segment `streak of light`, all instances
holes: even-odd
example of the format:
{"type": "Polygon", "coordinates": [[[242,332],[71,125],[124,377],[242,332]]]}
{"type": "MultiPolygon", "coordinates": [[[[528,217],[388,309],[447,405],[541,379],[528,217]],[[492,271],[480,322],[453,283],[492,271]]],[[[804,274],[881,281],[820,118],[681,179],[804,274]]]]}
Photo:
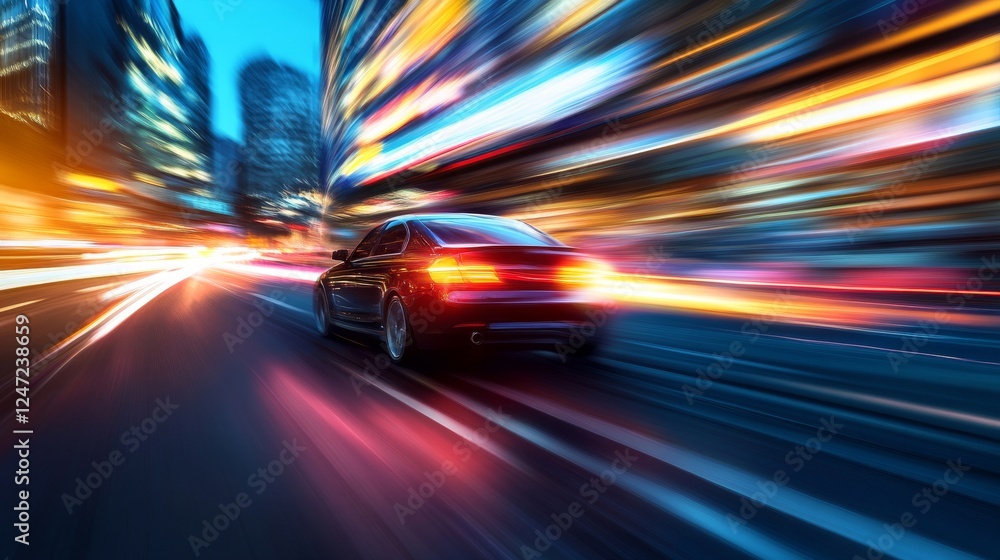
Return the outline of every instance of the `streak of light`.
{"type": "Polygon", "coordinates": [[[769,282],[749,280],[737,280],[702,277],[661,276],[644,274],[620,274],[618,278],[612,278],[603,280],[605,287],[612,283],[626,283],[633,278],[647,279],[656,282],[687,282],[730,285],[739,286],[752,286],[772,288],[789,288],[815,290],[851,292],[866,292],[908,294],[933,294],[1000,297],[1000,292],[984,290],[917,288],[831,284],[800,283],[790,282],[769,282]]]}
{"type": "Polygon", "coordinates": [[[163,271],[154,275],[154,279],[143,288],[119,302],[61,341],[35,360],[39,362],[51,363],[57,359],[66,358],[43,379],[42,383],[47,382],[71,359],[95,342],[107,335],[159,295],[175,285],[201,271],[208,263],[200,265],[193,265],[185,268],[163,271]]]}
{"type": "Polygon", "coordinates": [[[325,269],[296,267],[278,265],[256,264],[224,263],[215,267],[224,270],[243,274],[257,278],[274,278],[309,283],[315,282],[319,276],[325,269]]]}
{"type": "MultiPolygon", "coordinates": [[[[773,317],[775,321],[799,324],[850,327],[869,325],[895,325],[901,322],[940,321],[943,313],[941,307],[927,306],[921,307],[855,300],[849,297],[824,297],[810,294],[790,292],[789,288],[852,292],[852,287],[816,284],[787,284],[766,282],[653,276],[612,273],[599,282],[583,287],[587,290],[627,304],[750,317],[773,317]],[[762,288],[768,286],[769,290],[731,289],[727,286],[762,288]]],[[[896,289],[861,286],[856,291],[873,293],[924,294],[954,294],[970,298],[976,296],[999,296],[996,292],[970,290],[896,289]]],[[[998,323],[998,319],[974,314],[962,314],[960,308],[947,311],[947,320],[953,323],[973,325],[992,325],[998,323]]]]}
{"type": "Polygon", "coordinates": [[[36,300],[28,301],[0,308],[0,313],[6,312],[21,307],[29,305],[43,301],[41,298],[36,300]]]}
{"type": "Polygon", "coordinates": [[[152,260],[114,262],[6,271],[0,277],[0,291],[52,283],[95,278],[120,277],[133,274],[162,271],[200,265],[219,264],[226,261],[246,260],[253,257],[254,253],[247,251],[234,251],[227,249],[217,252],[208,250],[204,255],[179,258],[163,258],[152,260]]]}

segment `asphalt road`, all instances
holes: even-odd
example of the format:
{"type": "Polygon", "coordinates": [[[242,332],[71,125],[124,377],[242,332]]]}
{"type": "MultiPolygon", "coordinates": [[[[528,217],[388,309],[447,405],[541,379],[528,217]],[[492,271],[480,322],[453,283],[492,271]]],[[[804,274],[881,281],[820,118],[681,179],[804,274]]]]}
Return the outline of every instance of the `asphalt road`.
{"type": "MultiPolygon", "coordinates": [[[[232,271],[206,270],[174,279],[145,299],[103,298],[109,279],[60,282],[5,292],[0,307],[33,301],[0,314],[2,332],[10,332],[17,312],[31,316],[34,348],[66,337],[67,322],[86,324],[110,305],[121,304],[122,312],[71,341],[32,380],[30,423],[30,547],[13,543],[15,485],[5,484],[4,525],[10,533],[0,553],[13,558],[297,558],[845,558],[996,558],[1000,511],[1000,357],[996,330],[939,325],[932,336],[916,327],[861,330],[792,326],[768,320],[621,309],[606,328],[607,344],[596,356],[562,362],[554,352],[504,353],[469,361],[442,354],[416,369],[388,366],[376,343],[361,337],[324,339],[313,333],[309,282],[253,279],[232,271]]],[[[3,447],[2,473],[9,482],[17,468],[13,441],[3,447]]],[[[10,374],[4,380],[6,411],[14,408],[10,374]]],[[[120,286],[144,277],[130,274],[110,281],[120,286]]],[[[3,340],[0,349],[12,357],[13,342],[3,340]]],[[[8,412],[4,426],[17,428],[8,412]]]]}

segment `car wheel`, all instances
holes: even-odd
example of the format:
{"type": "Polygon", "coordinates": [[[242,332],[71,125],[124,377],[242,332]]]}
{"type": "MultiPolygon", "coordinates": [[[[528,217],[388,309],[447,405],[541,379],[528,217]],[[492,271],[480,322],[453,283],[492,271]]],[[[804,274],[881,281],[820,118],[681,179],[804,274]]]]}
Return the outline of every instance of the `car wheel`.
{"type": "Polygon", "coordinates": [[[407,313],[404,304],[399,296],[393,295],[387,306],[383,323],[386,341],[386,348],[390,358],[397,363],[404,363],[413,358],[416,350],[411,344],[412,340],[411,332],[407,317],[407,313]]]}
{"type": "Polygon", "coordinates": [[[333,329],[330,318],[330,309],[325,291],[318,287],[314,289],[313,307],[315,324],[316,329],[322,336],[329,337],[333,335],[333,329]]]}

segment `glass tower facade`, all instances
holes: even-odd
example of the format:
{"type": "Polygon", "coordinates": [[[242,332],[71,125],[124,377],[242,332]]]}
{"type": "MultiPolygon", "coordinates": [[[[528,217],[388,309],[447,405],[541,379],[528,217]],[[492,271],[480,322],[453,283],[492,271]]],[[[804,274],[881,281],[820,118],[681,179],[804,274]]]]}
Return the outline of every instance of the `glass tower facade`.
{"type": "Polygon", "coordinates": [[[56,107],[53,92],[53,53],[54,22],[56,10],[55,0],[0,0],[0,111],[13,119],[49,128],[55,124],[56,107]]]}

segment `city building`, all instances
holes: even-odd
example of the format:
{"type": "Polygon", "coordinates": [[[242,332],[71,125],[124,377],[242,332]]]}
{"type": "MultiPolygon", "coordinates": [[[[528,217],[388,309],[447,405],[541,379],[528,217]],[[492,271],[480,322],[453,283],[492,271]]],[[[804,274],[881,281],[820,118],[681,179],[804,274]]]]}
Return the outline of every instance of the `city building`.
{"type": "Polygon", "coordinates": [[[241,155],[243,150],[241,144],[235,140],[221,135],[216,135],[214,139],[213,158],[213,197],[230,205],[234,203],[236,195],[239,189],[240,179],[243,164],[241,159],[241,155]]]}
{"type": "Polygon", "coordinates": [[[318,145],[319,141],[318,102],[314,85],[308,76],[303,72],[268,58],[261,58],[249,62],[241,71],[239,85],[244,132],[245,160],[245,195],[278,201],[291,193],[315,191],[318,186],[318,145]]]}
{"type": "Polygon", "coordinates": [[[197,91],[197,85],[207,63],[207,55],[201,55],[203,68],[191,72],[199,60],[196,54],[194,65],[188,60],[187,45],[176,8],[172,0],[145,0],[141,2],[122,2],[118,19],[124,31],[124,100],[123,145],[133,179],[152,185],[165,187],[182,192],[198,192],[211,180],[210,151],[204,153],[205,144],[195,127],[200,125],[198,115],[204,100],[197,91]]]}
{"type": "Polygon", "coordinates": [[[210,66],[210,58],[206,45],[199,35],[189,35],[184,42],[184,58],[189,79],[185,92],[187,105],[190,109],[190,129],[193,134],[197,153],[206,155],[207,160],[205,168],[209,170],[215,169],[212,160],[215,146],[213,139],[211,94],[209,74],[210,66]]]}
{"type": "Polygon", "coordinates": [[[124,31],[118,20],[119,0],[89,0],[85,2],[62,2],[57,22],[58,36],[56,52],[62,77],[62,103],[60,108],[61,138],[65,154],[55,168],[68,172],[94,173],[112,177],[123,177],[127,175],[122,152],[125,107],[122,98],[126,87],[123,61],[125,41],[124,31]]]}
{"type": "Polygon", "coordinates": [[[58,102],[54,94],[56,84],[53,54],[56,15],[58,7],[57,0],[0,0],[0,113],[19,121],[49,128],[56,124],[58,102]]]}

